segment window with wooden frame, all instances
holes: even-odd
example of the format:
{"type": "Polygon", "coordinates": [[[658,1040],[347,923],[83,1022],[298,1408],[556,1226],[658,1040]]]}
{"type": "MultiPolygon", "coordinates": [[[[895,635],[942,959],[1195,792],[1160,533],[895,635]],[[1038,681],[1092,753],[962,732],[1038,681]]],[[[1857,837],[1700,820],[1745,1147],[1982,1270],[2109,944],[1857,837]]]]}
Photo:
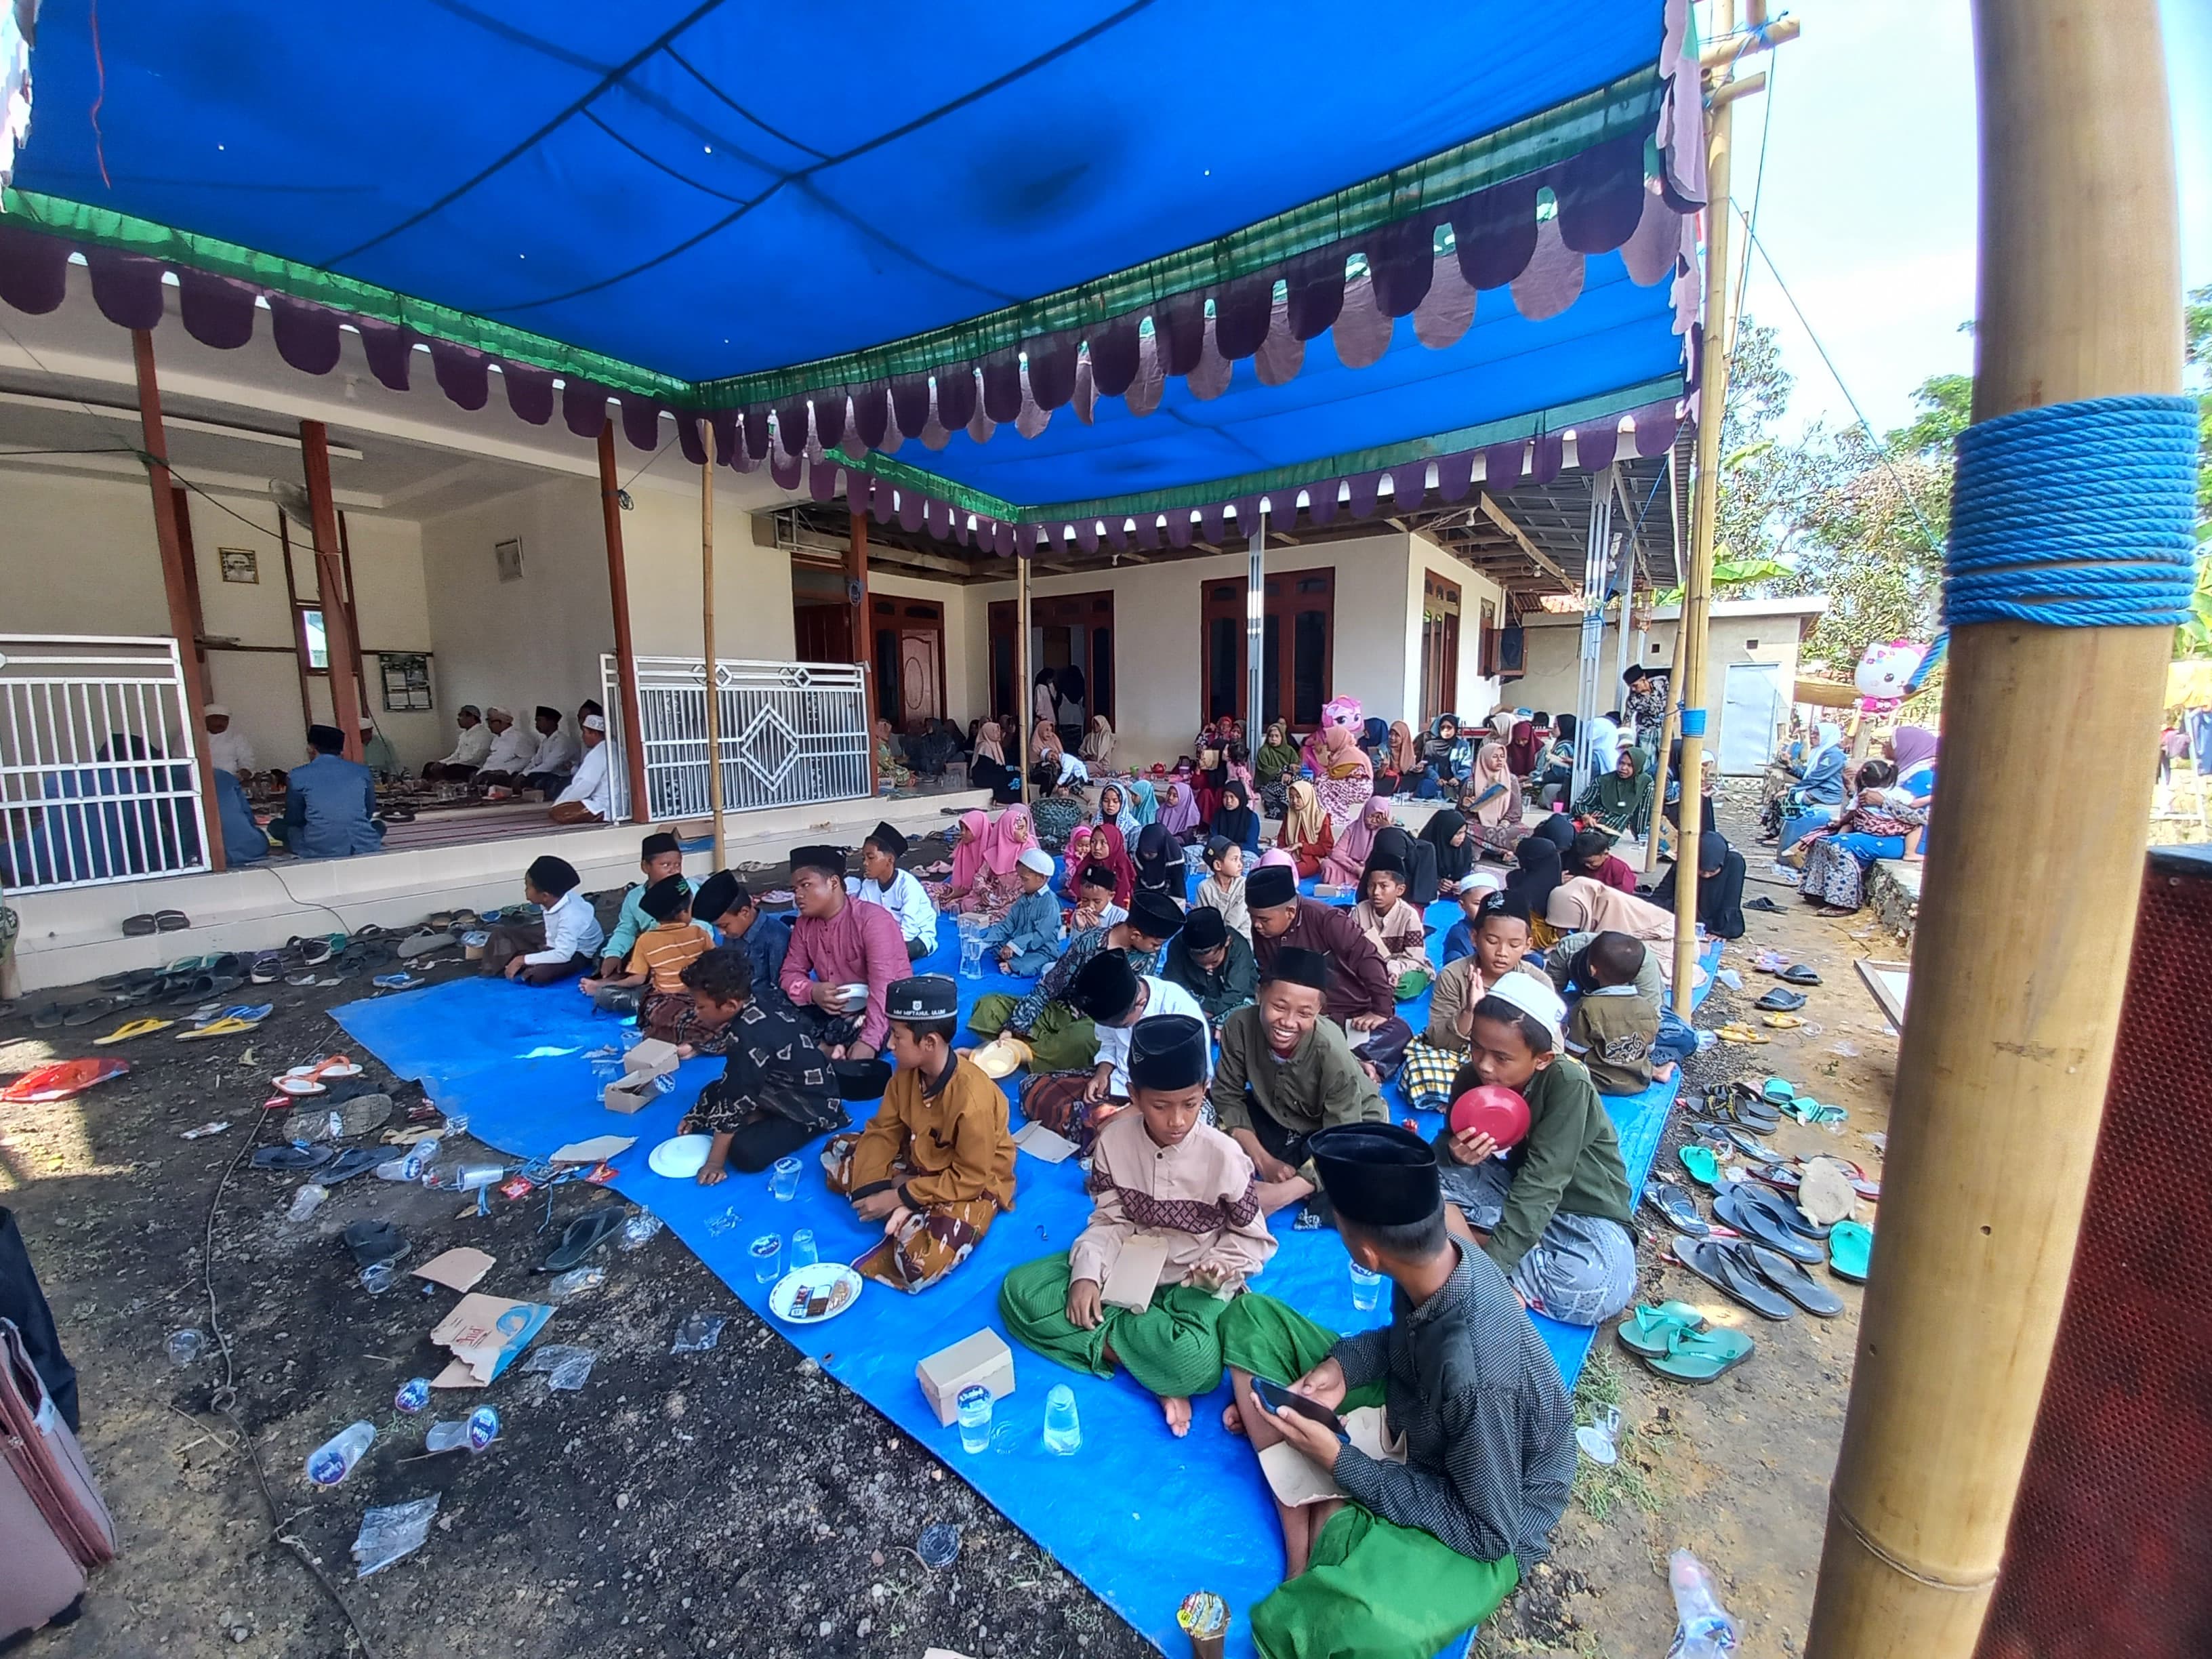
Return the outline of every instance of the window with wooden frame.
{"type": "MultiPolygon", "coordinates": [[[[1333,695],[1334,568],[1268,573],[1264,579],[1261,680],[1263,705],[1260,724],[1286,716],[1293,727],[1310,728],[1319,724],[1322,708],[1333,695]]],[[[1245,720],[1249,729],[1253,717],[1246,708],[1248,584],[1242,577],[1209,580],[1201,584],[1200,720],[1207,722],[1225,714],[1245,720]]]]}

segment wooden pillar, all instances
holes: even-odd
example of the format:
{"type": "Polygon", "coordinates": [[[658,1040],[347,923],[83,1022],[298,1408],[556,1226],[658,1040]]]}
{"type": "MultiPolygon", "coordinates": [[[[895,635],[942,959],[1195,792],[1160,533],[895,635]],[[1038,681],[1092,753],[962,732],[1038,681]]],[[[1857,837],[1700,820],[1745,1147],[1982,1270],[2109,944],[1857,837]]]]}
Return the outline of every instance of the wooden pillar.
{"type": "Polygon", "coordinates": [[[847,566],[853,652],[863,676],[863,703],[867,730],[866,737],[871,793],[881,786],[872,728],[875,718],[889,718],[888,713],[878,707],[873,635],[868,583],[867,516],[865,511],[851,512],[847,566]]]}
{"type": "Polygon", "coordinates": [[[645,743],[628,594],[625,556],[611,422],[602,424],[597,444],[599,486],[611,593],[611,604],[617,671],[619,710],[631,820],[635,823],[648,823],[650,816],[644,753],[645,743]]]}
{"type": "MultiPolygon", "coordinates": [[[[1013,716],[1015,730],[1009,735],[1010,763],[1019,775],[1025,774],[1026,732],[1033,719],[1033,691],[1030,686],[1030,551],[1018,546],[1015,641],[1016,707],[1013,716]]],[[[1018,527],[1018,542],[1023,532],[1018,527]]]]}
{"type": "Polygon", "coordinates": [[[708,793],[712,828],[711,870],[720,871],[724,865],[724,794],[721,762],[720,694],[715,623],[713,462],[711,457],[702,463],[702,622],[708,793]]]}
{"type": "MultiPolygon", "coordinates": [[[[1673,996],[1675,1012],[1686,1020],[1691,1018],[1698,948],[1698,857],[1702,817],[1689,797],[1703,776],[1703,746],[1707,721],[1707,635],[1717,518],[1721,436],[1732,343],[1728,264],[1732,101],[1716,95],[1708,105],[1708,170],[1705,336],[1690,556],[1685,569],[1676,651],[1680,673],[1674,687],[1681,735],[1680,775],[1685,788],[1676,842],[1673,996]]],[[[1735,0],[1718,0],[1717,34],[1735,32],[1735,0]]]]}
{"type": "Polygon", "coordinates": [[[326,426],[319,421],[303,420],[301,424],[303,469],[312,510],[312,528],[335,724],[343,738],[345,757],[359,762],[362,750],[359,728],[360,704],[355,672],[357,655],[343,578],[336,514],[331,493],[326,426]]]}
{"type": "Polygon", "coordinates": [[[173,481],[167,465],[166,441],[150,332],[143,329],[131,331],[142,428],[142,441],[149,471],[156,539],[172,633],[178,641],[185,734],[195,753],[202,805],[200,835],[211,871],[225,871],[227,861],[216,801],[213,762],[201,729],[203,707],[210,701],[206,675],[193,625],[198,604],[184,561],[173,481]]]}
{"type": "MultiPolygon", "coordinates": [[[[1915,939],[1912,997],[1900,1048],[1880,1227],[1807,1650],[1812,1659],[1963,1659],[1975,1650],[1996,1577],[2057,1331],[2099,1129],[2141,888],[2153,767],[2171,633],[2166,627],[2045,628],[2005,620],[1952,628],[1934,840],[1915,939]],[[2091,816],[2066,834],[2022,822],[2020,780],[2061,775],[2091,816]]],[[[2180,391],[2182,325],[2172,137],[2156,0],[1976,0],[1981,195],[1974,421],[2061,402],[2180,391]]]]}

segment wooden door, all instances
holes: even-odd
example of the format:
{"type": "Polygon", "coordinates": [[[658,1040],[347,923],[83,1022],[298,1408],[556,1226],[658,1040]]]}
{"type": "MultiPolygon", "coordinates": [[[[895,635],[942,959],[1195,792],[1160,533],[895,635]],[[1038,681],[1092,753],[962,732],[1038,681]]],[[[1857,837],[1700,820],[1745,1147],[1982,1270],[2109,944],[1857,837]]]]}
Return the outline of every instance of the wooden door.
{"type": "Polygon", "coordinates": [[[924,719],[942,717],[944,711],[943,690],[939,672],[941,635],[937,630],[905,628],[899,635],[899,686],[901,699],[896,720],[902,730],[916,731],[924,719]]]}

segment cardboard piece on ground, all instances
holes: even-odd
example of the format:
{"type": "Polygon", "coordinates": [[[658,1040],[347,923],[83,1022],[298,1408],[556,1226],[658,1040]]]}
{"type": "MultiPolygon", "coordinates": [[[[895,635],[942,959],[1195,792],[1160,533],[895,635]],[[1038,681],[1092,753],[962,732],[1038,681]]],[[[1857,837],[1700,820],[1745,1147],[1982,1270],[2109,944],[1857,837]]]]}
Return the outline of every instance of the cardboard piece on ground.
{"type": "Polygon", "coordinates": [[[1012,1137],[1015,1144],[1020,1150],[1049,1164],[1057,1164],[1074,1155],[1078,1149],[1075,1145],[1039,1122],[1030,1122],[1012,1137]]]}
{"type": "MultiPolygon", "coordinates": [[[[1285,1440],[1266,1449],[1258,1455],[1262,1472],[1277,1500],[1287,1507],[1301,1507],[1345,1495],[1331,1476],[1285,1440]]],[[[1401,1463],[1407,1461],[1403,1437],[1393,1444],[1389,1439],[1386,1413],[1382,1407],[1363,1407],[1342,1416],[1352,1445],[1373,1458],[1401,1463]]]]}
{"type": "Polygon", "coordinates": [[[495,1258],[479,1249],[465,1246],[449,1249],[415,1267],[412,1274],[459,1292],[470,1292],[495,1264],[495,1258]]]}
{"type": "Polygon", "coordinates": [[[612,1158],[635,1144],[635,1137],[602,1134],[581,1140],[569,1142],[556,1149],[550,1156],[550,1161],[556,1164],[597,1164],[612,1158]]]}
{"type": "Polygon", "coordinates": [[[455,1361],[433,1380],[433,1388],[482,1387],[495,1378],[523,1351],[555,1312],[550,1306],[470,1292],[430,1333],[430,1340],[453,1352],[455,1361]]]}
{"type": "Polygon", "coordinates": [[[1102,1288],[1102,1301],[1106,1304],[1140,1312],[1148,1309],[1164,1268],[1170,1249],[1166,1239],[1139,1232],[1124,1241],[1102,1288]]]}
{"type": "Polygon", "coordinates": [[[1012,1393],[1015,1384],[1012,1351],[997,1333],[986,1329],[978,1332],[922,1359],[916,1366],[916,1380],[942,1425],[949,1425],[956,1420],[957,1395],[965,1388],[976,1383],[988,1388],[994,1400],[1012,1393]]]}
{"type": "Polygon", "coordinates": [[[648,1077],[639,1088],[625,1087],[627,1079],[619,1079],[607,1084],[602,1102],[607,1109],[627,1115],[637,1113],[659,1097],[648,1077]]]}

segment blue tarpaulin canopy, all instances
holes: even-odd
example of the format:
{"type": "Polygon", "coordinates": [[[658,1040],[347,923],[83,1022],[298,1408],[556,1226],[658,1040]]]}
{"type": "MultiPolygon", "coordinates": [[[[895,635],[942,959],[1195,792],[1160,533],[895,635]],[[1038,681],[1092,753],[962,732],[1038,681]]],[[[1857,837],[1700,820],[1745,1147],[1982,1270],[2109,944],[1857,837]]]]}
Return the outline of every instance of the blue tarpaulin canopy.
{"type": "Polygon", "coordinates": [[[445,395],[475,408],[500,384],[518,416],[595,434],[614,402],[629,439],[775,474],[1002,552],[1051,536],[1160,531],[1160,515],[1267,496],[1279,521],[1304,489],[1371,506],[1376,489],[1464,491],[1473,470],[1557,471],[1559,433],[1574,427],[1581,463],[1664,448],[1692,353],[1701,129],[1686,0],[1476,0],[1423,16],[1411,37],[1322,3],[862,6],[822,11],[647,0],[617,8],[418,0],[301,7],[242,0],[218,10],[115,0],[45,7],[31,62],[36,112],[0,218],[0,298],[33,312],[60,303],[68,253],[84,253],[102,311],[135,327],[160,319],[162,271],[176,275],[183,325],[209,344],[243,344],[264,301],[278,351],[304,371],[328,372],[349,329],[380,379],[404,385],[424,343],[445,395]]]}

